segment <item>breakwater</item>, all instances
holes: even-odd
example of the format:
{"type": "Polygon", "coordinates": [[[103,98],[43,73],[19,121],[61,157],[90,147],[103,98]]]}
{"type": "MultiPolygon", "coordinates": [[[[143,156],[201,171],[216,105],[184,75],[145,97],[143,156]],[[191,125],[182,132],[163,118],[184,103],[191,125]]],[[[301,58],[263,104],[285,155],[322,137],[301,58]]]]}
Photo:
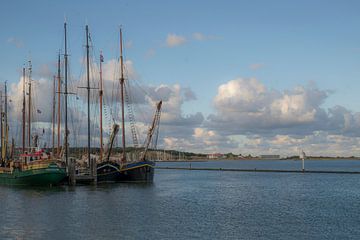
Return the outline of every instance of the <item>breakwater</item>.
{"type": "Polygon", "coordinates": [[[154,167],[157,169],[181,170],[204,171],[223,171],[244,172],[252,172],[273,173],[313,173],[338,174],[360,174],[360,171],[349,171],[319,170],[299,170],[269,169],[256,169],[258,168],[250,169],[229,168],[211,168],[191,167],[154,167]]]}

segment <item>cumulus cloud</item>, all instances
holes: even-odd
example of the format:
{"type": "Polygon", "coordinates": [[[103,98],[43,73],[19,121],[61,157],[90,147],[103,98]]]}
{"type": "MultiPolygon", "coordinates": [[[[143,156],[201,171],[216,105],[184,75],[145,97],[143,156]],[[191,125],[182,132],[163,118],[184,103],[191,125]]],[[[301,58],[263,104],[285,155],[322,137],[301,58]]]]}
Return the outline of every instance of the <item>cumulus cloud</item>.
{"type": "Polygon", "coordinates": [[[230,137],[241,138],[237,151],[242,153],[294,155],[298,154],[300,149],[305,149],[315,155],[330,155],[335,156],[360,155],[360,150],[358,146],[360,136],[360,113],[351,111],[341,106],[336,106],[328,108],[322,106],[327,99],[331,91],[322,90],[311,84],[304,86],[298,86],[290,90],[280,91],[269,89],[262,83],[254,78],[247,79],[239,78],[227,82],[218,87],[218,91],[213,101],[215,112],[209,115],[203,126],[204,130],[200,131],[195,135],[211,134],[213,130],[223,137],[230,137]]]}
{"type": "Polygon", "coordinates": [[[305,151],[307,155],[316,156],[346,156],[344,157],[357,156],[360,154],[360,149],[359,145],[360,141],[360,137],[353,137],[329,133],[325,131],[314,131],[313,133],[305,136],[277,135],[268,137],[259,135],[248,136],[248,137],[244,143],[238,150],[239,152],[255,154],[255,155],[266,154],[278,154],[282,156],[290,156],[299,155],[300,151],[305,151]]]}
{"type": "MultiPolygon", "coordinates": [[[[166,139],[176,138],[185,139],[193,134],[193,129],[200,126],[204,120],[203,116],[200,112],[184,115],[182,107],[185,102],[196,100],[196,95],[189,87],[183,87],[179,84],[171,85],[162,84],[157,86],[146,85],[138,81],[139,75],[137,74],[132,61],[125,61],[126,71],[126,88],[131,94],[131,100],[135,114],[136,125],[138,129],[138,136],[142,143],[144,140],[150,123],[154,114],[156,104],[159,100],[163,100],[163,105],[161,123],[161,136],[160,143],[164,143],[166,139]]],[[[53,85],[53,78],[47,64],[41,66],[33,71],[40,77],[33,77],[32,93],[33,117],[33,132],[41,132],[45,129],[49,145],[50,138],[52,117],[53,85]]],[[[84,73],[79,79],[71,78],[69,85],[69,91],[78,95],[69,95],[69,124],[71,142],[72,146],[81,146],[85,144],[87,132],[86,124],[87,114],[86,103],[87,95],[85,90],[77,88],[80,86],[86,86],[86,79],[84,73]]],[[[119,65],[118,60],[110,59],[103,64],[103,74],[105,94],[105,124],[106,134],[110,134],[110,126],[113,121],[120,122],[119,85],[119,65]]],[[[19,136],[18,132],[21,127],[22,109],[22,99],[23,79],[21,78],[18,83],[15,83],[10,86],[10,93],[12,102],[9,107],[12,123],[13,134],[19,136]]],[[[91,94],[91,108],[92,144],[97,146],[99,127],[98,91],[92,89],[91,94]]],[[[98,87],[98,69],[94,65],[91,71],[92,87],[98,87]]],[[[132,143],[130,127],[128,120],[128,116],[126,116],[127,136],[127,142],[132,143]]],[[[64,110],[63,95],[61,105],[63,113],[64,110]]],[[[62,123],[64,116],[62,113],[62,123]]],[[[16,139],[18,143],[21,140],[16,139]]],[[[28,86],[26,83],[26,90],[28,86]]]]}
{"type": "Polygon", "coordinates": [[[239,78],[228,82],[219,86],[218,91],[213,103],[217,113],[209,115],[209,125],[214,128],[218,128],[229,133],[237,134],[252,133],[261,133],[272,134],[277,132],[306,134],[319,128],[324,128],[324,120],[329,120],[328,112],[320,106],[328,96],[328,92],[310,85],[305,87],[301,86],[282,92],[268,89],[260,82],[256,78],[246,79],[239,78]]]}
{"type": "Polygon", "coordinates": [[[182,45],[186,43],[187,41],[187,40],[184,36],[173,34],[168,34],[166,41],[166,45],[169,47],[174,47],[182,45]]]}
{"type": "Polygon", "coordinates": [[[223,152],[229,152],[237,148],[239,143],[235,141],[229,137],[220,135],[215,131],[205,129],[200,127],[197,127],[192,129],[191,135],[182,136],[182,137],[178,135],[168,136],[164,138],[164,147],[168,149],[182,149],[188,151],[200,152],[204,153],[223,152]]]}

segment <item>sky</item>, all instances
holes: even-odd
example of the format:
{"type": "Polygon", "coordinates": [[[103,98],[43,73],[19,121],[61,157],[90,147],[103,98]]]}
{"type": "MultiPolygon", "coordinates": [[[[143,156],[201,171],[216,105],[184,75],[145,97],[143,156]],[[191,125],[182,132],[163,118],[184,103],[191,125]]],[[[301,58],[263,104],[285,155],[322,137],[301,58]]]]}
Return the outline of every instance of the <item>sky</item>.
{"type": "MultiPolygon", "coordinates": [[[[92,43],[92,54],[98,65],[98,56],[101,50],[105,58],[104,66],[105,86],[112,88],[119,58],[119,26],[123,29],[125,45],[124,52],[129,79],[137,82],[151,96],[146,98],[136,91],[138,104],[153,106],[160,98],[164,100],[159,140],[159,148],[211,153],[216,152],[242,154],[279,154],[283,156],[298,155],[302,148],[308,155],[349,156],[360,156],[360,106],[358,102],[358,90],[360,86],[360,16],[358,12],[360,5],[359,1],[284,1],[280,0],[224,1],[82,1],[31,1],[3,0],[0,9],[0,71],[0,82],[8,81],[12,102],[10,108],[14,119],[19,118],[22,89],[21,69],[31,59],[33,67],[33,78],[38,86],[35,98],[42,113],[38,118],[40,127],[50,122],[52,77],[56,72],[56,62],[59,51],[63,53],[63,25],[65,18],[68,25],[68,38],[71,80],[80,84],[85,75],[83,66],[85,37],[85,25],[89,25],[92,43]]],[[[147,123],[139,121],[140,132],[146,133],[147,123]]],[[[151,116],[153,108],[145,108],[146,114],[151,116]]],[[[80,130],[74,133],[82,139],[80,130]]],[[[93,136],[94,146],[98,137],[93,136]]],[[[79,115],[74,121],[81,121],[79,115]]]]}

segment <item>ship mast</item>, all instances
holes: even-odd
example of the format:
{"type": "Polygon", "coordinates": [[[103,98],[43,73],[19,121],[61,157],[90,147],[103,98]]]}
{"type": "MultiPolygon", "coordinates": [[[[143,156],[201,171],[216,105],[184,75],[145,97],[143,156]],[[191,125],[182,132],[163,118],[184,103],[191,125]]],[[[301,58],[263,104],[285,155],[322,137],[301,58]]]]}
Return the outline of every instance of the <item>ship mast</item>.
{"type": "Polygon", "coordinates": [[[7,150],[8,140],[8,131],[7,114],[7,84],[5,81],[5,105],[4,110],[3,117],[2,121],[4,121],[4,123],[2,126],[2,142],[1,155],[2,161],[4,161],[5,162],[7,150]]]}
{"type": "Polygon", "coordinates": [[[22,151],[25,152],[25,119],[26,117],[25,118],[26,111],[25,113],[26,101],[25,84],[25,77],[26,79],[25,72],[25,68],[23,68],[23,98],[22,115],[22,151]]]}
{"type": "Polygon", "coordinates": [[[68,132],[69,134],[68,127],[68,115],[67,117],[68,111],[67,101],[68,93],[67,85],[68,71],[67,67],[68,63],[67,44],[67,31],[66,27],[67,25],[65,21],[64,26],[64,36],[65,46],[64,63],[65,67],[64,65],[65,71],[64,71],[65,93],[64,91],[65,97],[65,139],[64,143],[65,147],[65,162],[68,167],[68,132]]]}
{"type": "Polygon", "coordinates": [[[52,118],[52,156],[54,156],[55,142],[55,119],[56,97],[56,77],[54,74],[53,81],[53,101],[52,118]]]}
{"type": "Polygon", "coordinates": [[[31,150],[31,80],[32,68],[31,61],[29,61],[29,65],[28,69],[29,73],[28,80],[28,99],[28,145],[30,148],[30,152],[31,150]]]}
{"type": "Polygon", "coordinates": [[[91,168],[92,169],[90,158],[90,146],[91,148],[90,141],[90,82],[89,63],[89,44],[88,42],[89,38],[88,25],[86,25],[86,45],[87,63],[87,102],[87,109],[88,117],[87,121],[88,133],[88,161],[89,165],[91,168]]]}
{"type": "Polygon", "coordinates": [[[122,145],[123,151],[122,162],[126,162],[125,136],[125,119],[124,114],[125,116],[124,109],[124,76],[123,55],[123,51],[122,34],[122,30],[120,27],[120,59],[121,75],[120,79],[121,91],[121,101],[122,127],[122,145]]]}
{"type": "Polygon", "coordinates": [[[5,127],[5,136],[3,148],[3,161],[5,161],[7,155],[8,141],[8,130],[9,130],[8,126],[7,105],[7,82],[5,82],[5,112],[4,116],[5,120],[5,126],[2,127],[5,127]]]}
{"type": "Polygon", "coordinates": [[[60,54],[59,52],[58,59],[58,70],[57,74],[58,86],[58,92],[57,90],[58,96],[58,109],[57,113],[58,117],[57,122],[57,156],[61,155],[60,154],[60,142],[61,122],[61,110],[60,106],[61,102],[61,82],[61,77],[60,54]]]}
{"type": "MultiPolygon", "coordinates": [[[[0,126],[1,142],[1,152],[4,146],[4,144],[3,140],[4,142],[3,126],[3,111],[2,96],[2,91],[0,91],[0,100],[1,98],[0,105],[0,111],[1,117],[0,126]]],[[[1,155],[1,163],[3,164],[5,160],[4,160],[1,155]]]]}
{"type": "Polygon", "coordinates": [[[102,62],[104,61],[103,56],[101,51],[100,56],[100,88],[99,92],[100,110],[100,161],[102,161],[103,155],[103,133],[102,116],[102,111],[103,105],[102,101],[103,95],[103,87],[102,70],[102,62]]]}

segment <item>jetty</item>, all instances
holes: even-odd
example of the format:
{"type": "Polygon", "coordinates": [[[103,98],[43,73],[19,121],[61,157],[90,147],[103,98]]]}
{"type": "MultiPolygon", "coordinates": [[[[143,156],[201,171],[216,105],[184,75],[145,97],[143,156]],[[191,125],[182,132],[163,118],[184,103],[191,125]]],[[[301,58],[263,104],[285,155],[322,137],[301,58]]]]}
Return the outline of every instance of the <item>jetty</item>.
{"type": "Polygon", "coordinates": [[[214,168],[184,167],[161,167],[159,166],[154,168],[158,169],[179,170],[203,171],[222,171],[243,172],[250,172],[271,173],[310,173],[314,174],[318,173],[329,174],[360,174],[360,171],[342,171],[322,170],[301,170],[271,169],[256,169],[258,168],[250,169],[229,168],[214,168]]]}

